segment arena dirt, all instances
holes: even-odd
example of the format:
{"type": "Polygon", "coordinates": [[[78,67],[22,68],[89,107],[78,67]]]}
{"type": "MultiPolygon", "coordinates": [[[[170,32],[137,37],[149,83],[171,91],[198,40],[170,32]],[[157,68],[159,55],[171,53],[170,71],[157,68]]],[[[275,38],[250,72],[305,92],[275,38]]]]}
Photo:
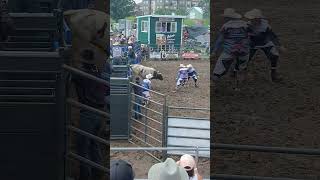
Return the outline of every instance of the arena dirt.
{"type": "MultiPolygon", "coordinates": [[[[274,31],[278,34],[283,45],[287,48],[287,52],[281,55],[279,73],[283,78],[283,82],[273,84],[268,81],[266,58],[263,54],[258,55],[253,64],[249,65],[249,74],[246,82],[241,83],[241,91],[237,92],[232,90],[232,78],[226,77],[220,84],[213,84],[212,98],[211,105],[214,113],[212,113],[213,137],[214,142],[219,143],[258,145],[286,147],[320,148],[319,120],[320,114],[320,55],[319,51],[320,45],[312,42],[320,39],[320,3],[315,0],[304,1],[292,0],[214,0],[213,5],[213,14],[212,19],[217,27],[221,27],[221,19],[218,15],[223,13],[223,8],[232,7],[242,14],[246,11],[256,8],[262,9],[265,15],[269,18],[274,31]]],[[[224,151],[216,150],[211,162],[211,169],[213,173],[259,176],[286,177],[305,179],[320,179],[320,158],[311,156],[270,154],[264,153],[253,153],[234,151],[224,151]]],[[[217,60],[212,59],[212,68],[217,60]]]]}

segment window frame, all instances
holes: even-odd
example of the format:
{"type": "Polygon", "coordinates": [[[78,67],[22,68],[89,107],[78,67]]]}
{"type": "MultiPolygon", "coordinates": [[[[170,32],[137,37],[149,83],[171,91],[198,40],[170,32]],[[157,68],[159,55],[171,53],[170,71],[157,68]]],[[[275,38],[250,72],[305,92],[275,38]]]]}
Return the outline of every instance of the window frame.
{"type": "Polygon", "coordinates": [[[177,33],[177,22],[175,21],[171,22],[173,21],[168,22],[166,21],[164,22],[160,21],[156,21],[155,32],[158,33],[177,33]],[[162,24],[165,23],[165,26],[166,30],[164,31],[160,31],[162,30],[161,28],[159,32],[158,25],[159,24],[161,24],[160,28],[161,27],[162,29],[162,24]],[[170,30],[169,32],[167,31],[168,23],[170,23],[170,30]],[[173,25],[175,27],[174,30],[175,31],[172,31],[173,27],[172,29],[173,25]]]}
{"type": "Polygon", "coordinates": [[[145,20],[142,20],[141,23],[141,32],[148,32],[148,28],[149,24],[148,25],[149,22],[145,20]],[[146,23],[147,28],[146,26],[146,30],[144,26],[146,23]]]}

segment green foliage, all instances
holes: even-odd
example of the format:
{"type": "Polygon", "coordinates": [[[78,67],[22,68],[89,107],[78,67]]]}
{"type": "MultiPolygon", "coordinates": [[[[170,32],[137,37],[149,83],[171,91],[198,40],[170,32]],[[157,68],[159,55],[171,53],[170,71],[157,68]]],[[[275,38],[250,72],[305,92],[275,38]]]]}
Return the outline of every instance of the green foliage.
{"type": "Polygon", "coordinates": [[[170,9],[162,8],[158,8],[157,10],[156,8],[155,14],[160,15],[171,15],[173,13],[176,15],[181,15],[186,16],[188,13],[186,8],[170,9]]]}
{"type": "Polygon", "coordinates": [[[132,0],[111,0],[110,7],[110,13],[112,18],[116,21],[120,20],[118,19],[123,19],[129,16],[133,15],[135,6],[135,2],[132,0]]]}
{"type": "Polygon", "coordinates": [[[136,22],[136,16],[130,16],[125,18],[125,19],[129,20],[133,22],[136,22]]]}
{"type": "Polygon", "coordinates": [[[199,7],[201,7],[203,9],[204,13],[204,18],[210,18],[210,0],[201,0],[199,3],[199,7]]]}

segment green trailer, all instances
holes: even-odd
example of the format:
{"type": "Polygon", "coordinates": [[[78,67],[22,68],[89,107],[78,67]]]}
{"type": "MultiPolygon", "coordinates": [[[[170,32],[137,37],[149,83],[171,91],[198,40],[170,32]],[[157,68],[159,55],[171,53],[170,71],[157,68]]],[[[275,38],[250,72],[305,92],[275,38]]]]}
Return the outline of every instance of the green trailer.
{"type": "Polygon", "coordinates": [[[182,27],[185,16],[167,15],[148,15],[144,16],[137,16],[137,38],[140,42],[140,43],[148,46],[150,51],[150,58],[162,58],[169,59],[173,56],[178,58],[180,50],[182,45],[183,33],[182,27]]]}

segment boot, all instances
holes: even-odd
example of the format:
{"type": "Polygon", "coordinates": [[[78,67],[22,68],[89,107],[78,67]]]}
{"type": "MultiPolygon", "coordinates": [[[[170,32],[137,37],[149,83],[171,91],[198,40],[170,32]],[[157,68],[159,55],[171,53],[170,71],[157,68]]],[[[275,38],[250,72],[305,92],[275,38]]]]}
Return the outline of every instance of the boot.
{"type": "Polygon", "coordinates": [[[277,71],[276,73],[276,69],[271,69],[271,78],[272,82],[278,82],[282,80],[280,79],[282,78],[278,77],[277,71]]]}

